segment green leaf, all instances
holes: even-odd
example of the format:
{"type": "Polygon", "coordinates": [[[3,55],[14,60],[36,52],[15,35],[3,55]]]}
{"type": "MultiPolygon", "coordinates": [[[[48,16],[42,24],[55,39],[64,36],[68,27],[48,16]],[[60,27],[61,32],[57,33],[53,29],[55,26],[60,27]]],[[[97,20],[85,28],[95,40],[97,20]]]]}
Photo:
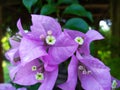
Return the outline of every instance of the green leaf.
{"type": "Polygon", "coordinates": [[[46,4],[48,5],[44,5],[41,10],[41,14],[45,15],[49,15],[57,11],[56,7],[54,6],[56,5],[46,4]]]}
{"type": "Polygon", "coordinates": [[[73,4],[69,6],[64,10],[63,14],[70,14],[80,16],[86,17],[92,21],[93,21],[92,14],[90,12],[86,11],[86,9],[82,6],[79,4],[73,4]]]}
{"type": "Polygon", "coordinates": [[[32,85],[27,88],[27,90],[38,90],[38,89],[40,85],[40,83],[39,83],[32,85]]]}
{"type": "Polygon", "coordinates": [[[53,2],[53,0],[45,0],[49,3],[47,4],[52,4],[53,2]]]}
{"type": "Polygon", "coordinates": [[[31,7],[36,3],[37,3],[38,0],[22,0],[22,1],[24,5],[28,10],[30,13],[31,11],[31,7]]]}
{"type": "Polygon", "coordinates": [[[67,4],[78,3],[78,0],[58,0],[58,4],[60,5],[61,4],[67,4]]]}
{"type": "Polygon", "coordinates": [[[89,27],[88,25],[83,19],[79,18],[71,18],[73,19],[69,19],[64,26],[64,28],[75,30],[78,30],[84,33],[86,33],[88,31],[89,27]]]}
{"type": "Polygon", "coordinates": [[[93,22],[93,18],[92,13],[87,11],[85,16],[90,20],[92,21],[90,22],[93,22]]]}
{"type": "Polygon", "coordinates": [[[91,55],[95,55],[95,46],[93,41],[91,44],[90,42],[90,51],[91,55]]]}

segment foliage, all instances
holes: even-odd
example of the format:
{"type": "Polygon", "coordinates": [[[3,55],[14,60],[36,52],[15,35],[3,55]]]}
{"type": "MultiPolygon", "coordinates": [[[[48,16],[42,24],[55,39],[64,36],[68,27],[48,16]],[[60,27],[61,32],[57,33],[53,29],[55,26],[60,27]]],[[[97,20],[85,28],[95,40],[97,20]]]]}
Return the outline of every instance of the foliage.
{"type": "Polygon", "coordinates": [[[50,4],[51,5],[48,4],[46,5],[45,5],[41,8],[41,12],[40,13],[44,15],[48,15],[53,13],[57,11],[55,6],[50,4]]]}
{"type": "Polygon", "coordinates": [[[83,19],[79,18],[71,18],[73,19],[69,19],[64,26],[64,28],[68,28],[74,30],[78,30],[85,33],[88,31],[89,27],[88,25],[83,19]]]}
{"type": "Polygon", "coordinates": [[[90,12],[86,11],[84,7],[82,5],[78,4],[73,4],[69,6],[64,10],[64,12],[62,13],[67,14],[73,14],[74,15],[87,17],[89,20],[93,21],[92,14],[90,12]]]}
{"type": "Polygon", "coordinates": [[[55,17],[60,21],[58,22],[61,22],[65,28],[73,29],[78,30],[85,33],[86,32],[88,31],[89,25],[86,21],[87,20],[93,22],[92,14],[88,11],[81,5],[79,4],[79,0],[59,0],[56,2],[53,0],[46,0],[47,4],[46,3],[44,4],[45,3],[41,1],[43,0],[35,0],[33,3],[33,0],[32,0],[28,3],[27,4],[28,0],[23,0],[23,3],[27,9],[30,13],[39,13],[43,15],[47,15],[55,17]],[[36,4],[41,2],[41,4],[39,4],[39,8],[37,4],[36,6],[36,4]],[[67,15],[71,16],[67,18],[64,16],[69,16],[67,15]],[[68,22],[67,23],[67,24],[64,23],[68,22]],[[75,17],[77,16],[78,18],[75,17]],[[64,8],[61,8],[62,7],[64,8]],[[73,15],[75,16],[72,16],[73,15]],[[74,23],[75,22],[77,23],[74,23]]]}
{"type": "Polygon", "coordinates": [[[10,34],[8,33],[6,33],[4,37],[3,37],[1,41],[2,43],[3,53],[11,48],[10,47],[8,40],[10,38],[10,34]]]}
{"type": "Polygon", "coordinates": [[[10,81],[9,73],[8,70],[8,66],[11,64],[9,62],[4,60],[2,63],[2,65],[4,76],[4,80],[6,83],[10,81]]]}
{"type": "Polygon", "coordinates": [[[36,3],[37,3],[38,0],[23,0],[23,3],[28,10],[30,13],[31,11],[31,7],[36,3]]]}

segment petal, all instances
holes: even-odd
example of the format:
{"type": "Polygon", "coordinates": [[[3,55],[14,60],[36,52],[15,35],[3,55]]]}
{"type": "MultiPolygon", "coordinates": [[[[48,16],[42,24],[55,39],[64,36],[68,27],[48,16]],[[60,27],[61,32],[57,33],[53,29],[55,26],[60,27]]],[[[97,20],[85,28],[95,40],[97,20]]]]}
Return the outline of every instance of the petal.
{"type": "Polygon", "coordinates": [[[95,30],[89,30],[86,34],[89,39],[89,42],[91,42],[95,40],[100,40],[105,38],[97,31],[95,30]]]}
{"type": "Polygon", "coordinates": [[[9,75],[11,80],[13,80],[14,79],[16,74],[19,70],[20,69],[20,65],[16,65],[18,66],[10,66],[8,67],[9,71],[9,75]]]}
{"type": "MultiPolygon", "coordinates": [[[[79,74],[79,78],[81,82],[81,85],[84,90],[106,90],[104,89],[103,88],[99,83],[99,81],[97,81],[91,74],[79,74]]],[[[108,88],[108,90],[109,90],[109,89],[108,88]]]]}
{"type": "Polygon", "coordinates": [[[49,31],[50,29],[53,33],[53,35],[57,36],[58,35],[62,32],[60,24],[54,19],[52,17],[41,15],[37,15],[33,14],[32,17],[32,21],[33,25],[38,26],[41,24],[44,28],[45,32],[49,31]]]}
{"type": "Polygon", "coordinates": [[[55,84],[58,74],[58,69],[57,67],[54,71],[50,72],[45,72],[45,79],[41,85],[40,86],[38,90],[53,90],[53,88],[55,84]]]}
{"type": "Polygon", "coordinates": [[[62,33],[57,39],[57,40],[54,46],[50,47],[48,53],[51,57],[51,60],[49,60],[49,64],[55,64],[53,65],[57,64],[61,64],[60,63],[65,61],[66,60],[71,56],[73,55],[76,50],[78,46],[69,36],[64,33],[62,33]]]}
{"type": "Polygon", "coordinates": [[[14,40],[11,38],[10,37],[9,41],[12,48],[15,48],[19,46],[20,42],[18,42],[14,40]]]}
{"type": "Polygon", "coordinates": [[[68,78],[66,82],[62,84],[61,84],[57,86],[63,90],[75,90],[77,82],[77,78],[78,66],[78,61],[75,56],[74,57],[73,55],[70,63],[68,67],[68,78]]]}
{"type": "Polygon", "coordinates": [[[14,59],[19,57],[19,54],[17,46],[16,48],[12,49],[11,49],[5,53],[5,57],[13,64],[14,64],[18,63],[14,61],[14,59]]]}
{"type": "Polygon", "coordinates": [[[21,24],[21,20],[19,19],[17,22],[17,26],[19,30],[19,33],[23,36],[25,33],[23,28],[21,24]]]}
{"type": "Polygon", "coordinates": [[[11,49],[5,53],[6,58],[11,61],[13,61],[15,53],[18,52],[18,48],[13,48],[15,49],[11,49]]]}
{"type": "Polygon", "coordinates": [[[74,38],[79,36],[84,38],[84,43],[83,44],[79,49],[79,51],[81,54],[88,55],[90,54],[90,43],[95,40],[99,40],[104,38],[103,37],[100,33],[95,30],[90,30],[85,34],[81,32],[72,30],[65,29],[64,32],[66,32],[73,38],[71,39],[76,39],[74,38]]]}
{"type": "Polygon", "coordinates": [[[79,50],[79,52],[85,54],[85,55],[89,55],[90,53],[90,43],[95,40],[100,40],[104,38],[100,33],[95,30],[89,30],[86,34],[85,42],[84,43],[79,50]]]}
{"type": "Polygon", "coordinates": [[[111,80],[110,69],[106,66],[99,60],[98,59],[91,56],[87,56],[83,58],[84,59],[79,58],[78,54],[77,57],[80,61],[82,63],[93,73],[92,76],[103,88],[110,88],[108,90],[110,89],[111,85],[111,80]]]}
{"type": "Polygon", "coordinates": [[[16,90],[11,84],[7,83],[0,83],[0,90],[16,90]]]}
{"type": "Polygon", "coordinates": [[[45,52],[44,47],[42,47],[38,41],[31,40],[26,38],[23,38],[20,44],[19,52],[20,54],[22,64],[23,63],[25,63],[30,62],[30,61],[45,55],[47,55],[46,50],[45,52]]]}
{"type": "Polygon", "coordinates": [[[39,64],[39,61],[37,60],[32,60],[34,61],[30,62],[23,66],[21,65],[13,67],[11,67],[9,68],[10,72],[10,76],[12,81],[15,83],[19,84],[20,85],[32,85],[38,83],[39,81],[35,79],[35,74],[36,76],[37,71],[32,71],[32,66],[37,66],[38,68],[39,64]]]}
{"type": "Polygon", "coordinates": [[[85,34],[79,31],[74,30],[64,29],[64,32],[68,33],[73,40],[77,37],[80,36],[81,37],[85,37],[85,34]]]}
{"type": "Polygon", "coordinates": [[[85,54],[86,55],[90,54],[90,52],[89,48],[90,50],[89,45],[90,44],[88,40],[90,39],[86,37],[88,36],[83,33],[79,31],[71,30],[65,29],[64,32],[68,33],[71,37],[73,40],[77,37],[81,37],[84,38],[84,42],[83,45],[80,46],[79,51],[81,54],[85,54]]]}
{"type": "Polygon", "coordinates": [[[45,70],[50,72],[51,71],[55,70],[58,66],[59,65],[49,65],[49,64],[45,62],[44,65],[45,70]]]}
{"type": "Polygon", "coordinates": [[[19,88],[16,90],[28,90],[25,88],[19,88]]]}
{"type": "Polygon", "coordinates": [[[79,49],[79,53],[81,53],[83,55],[89,55],[90,53],[90,43],[86,40],[83,44],[79,49]]]}
{"type": "Polygon", "coordinates": [[[44,28],[41,24],[40,22],[39,25],[32,25],[31,28],[32,33],[34,36],[35,37],[40,38],[40,35],[46,35],[45,29],[44,28]]]}

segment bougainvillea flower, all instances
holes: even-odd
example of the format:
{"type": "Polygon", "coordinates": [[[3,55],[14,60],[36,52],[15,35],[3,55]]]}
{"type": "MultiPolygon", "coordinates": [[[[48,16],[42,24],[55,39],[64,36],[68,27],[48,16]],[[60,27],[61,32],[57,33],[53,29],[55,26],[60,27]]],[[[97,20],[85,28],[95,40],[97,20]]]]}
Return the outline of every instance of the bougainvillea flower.
{"type": "Polygon", "coordinates": [[[110,69],[97,59],[91,56],[87,56],[83,58],[82,56],[79,55],[81,54],[77,55],[77,57],[73,55],[70,63],[68,69],[68,78],[66,82],[58,86],[63,90],[75,90],[75,89],[77,82],[77,77],[78,77],[81,83],[82,88],[85,90],[111,90],[111,76],[109,71],[110,69]]]}
{"type": "Polygon", "coordinates": [[[18,48],[19,46],[19,42],[15,41],[10,38],[9,42],[10,42],[12,48],[8,51],[5,53],[6,58],[14,65],[16,65],[18,63],[19,59],[19,52],[18,48]]]}
{"type": "Polygon", "coordinates": [[[112,85],[111,86],[112,90],[116,90],[115,89],[120,87],[120,80],[116,79],[117,78],[112,77],[112,85]]]}
{"type": "Polygon", "coordinates": [[[81,55],[85,54],[83,55],[89,55],[90,53],[90,48],[89,47],[91,42],[95,40],[99,40],[104,38],[103,37],[100,33],[95,30],[87,30],[89,31],[85,34],[81,32],[78,31],[65,29],[64,32],[68,33],[71,37],[78,45],[78,49],[77,49],[80,53],[81,55]]]}
{"type": "Polygon", "coordinates": [[[29,36],[27,34],[29,33],[25,33],[23,28],[22,27],[20,19],[19,19],[17,23],[17,27],[19,31],[18,33],[17,33],[9,39],[10,45],[11,45],[11,49],[5,53],[6,58],[14,65],[17,65],[20,61],[19,48],[21,41],[22,37],[29,36]]]}
{"type": "Polygon", "coordinates": [[[16,89],[16,88],[11,85],[13,84],[7,83],[0,83],[0,90],[28,90],[25,88],[20,88],[16,89]]]}
{"type": "MultiPolygon", "coordinates": [[[[25,38],[22,37],[28,37],[30,32],[28,32],[26,33],[22,27],[20,19],[19,19],[17,23],[17,25],[19,32],[15,34],[17,35],[15,35],[9,39],[10,44],[11,46],[11,48],[8,52],[7,51],[5,55],[8,60],[14,65],[17,65],[21,59],[20,54],[19,46],[21,45],[21,40],[25,38]]],[[[34,52],[36,51],[31,51],[28,56],[30,56],[28,57],[32,59],[32,56],[35,55],[33,54],[38,55],[39,52],[39,57],[43,55],[46,55],[46,52],[42,51],[44,52],[40,51],[38,51],[34,52]],[[33,55],[30,55],[31,54],[33,55]]],[[[35,48],[34,50],[36,50],[35,48]]]]}
{"type": "Polygon", "coordinates": [[[27,33],[25,33],[22,27],[20,20],[19,20],[17,25],[19,29],[19,31],[22,37],[16,39],[18,39],[19,40],[18,45],[14,42],[13,38],[11,44],[14,47],[7,53],[8,59],[12,59],[9,61],[13,62],[12,61],[14,62],[16,57],[19,57],[16,59],[22,62],[18,64],[10,67],[9,66],[10,73],[10,77],[13,82],[22,85],[32,85],[40,82],[41,83],[42,83],[40,87],[39,86],[39,90],[52,90],[53,87],[57,78],[58,72],[58,64],[62,62],[68,58],[74,53],[77,48],[77,45],[71,38],[67,33],[63,33],[60,26],[58,22],[52,18],[47,16],[36,15],[32,15],[32,21],[33,25],[31,27],[31,31],[30,31],[27,33]],[[38,60],[41,59],[42,61],[38,60]],[[64,51],[64,55],[63,53],[64,51]]]}
{"type": "Polygon", "coordinates": [[[20,42],[23,36],[24,35],[25,35],[23,32],[23,30],[20,19],[19,19],[17,23],[17,25],[19,32],[17,33],[9,39],[10,45],[11,45],[11,49],[5,53],[6,58],[14,65],[16,65],[20,59],[18,58],[20,58],[19,53],[19,48],[20,42]]]}
{"type": "Polygon", "coordinates": [[[75,51],[77,47],[77,45],[71,38],[67,33],[63,33],[61,27],[58,22],[54,19],[48,16],[36,15],[32,15],[32,22],[31,31],[28,35],[27,37],[23,37],[21,41],[19,51],[20,49],[20,55],[22,63],[25,63],[30,62],[30,61],[40,57],[41,56],[45,56],[44,59],[44,61],[50,63],[48,64],[54,65],[58,64],[64,61],[71,56],[75,51]],[[49,55],[47,56],[43,55],[46,53],[49,55]],[[51,60],[49,59],[48,61],[48,57],[52,58],[51,60]],[[64,51],[64,55],[63,53],[64,51]]]}
{"type": "Polygon", "coordinates": [[[62,84],[58,86],[64,90],[67,90],[69,87],[69,90],[75,90],[76,85],[77,81],[77,77],[78,75],[80,82],[81,80],[81,84],[83,88],[83,89],[88,90],[110,90],[111,86],[111,78],[109,70],[110,69],[97,59],[92,57],[91,55],[90,57],[90,50],[89,46],[92,41],[96,40],[103,39],[103,36],[101,34],[94,30],[90,30],[85,34],[78,31],[66,30],[63,31],[67,33],[72,37],[72,38],[78,45],[78,47],[76,51],[77,56],[76,58],[73,54],[69,67],[68,68],[68,77],[67,81],[63,84],[62,84]]]}
{"type": "Polygon", "coordinates": [[[53,70],[50,72],[46,71],[44,68],[44,63],[39,59],[35,59],[37,60],[34,60],[24,65],[24,66],[20,64],[17,66],[11,67],[9,68],[10,72],[10,76],[13,82],[18,84],[21,85],[33,85],[37,83],[41,83],[41,84],[38,90],[52,90],[56,81],[58,73],[58,67],[55,67],[54,70],[53,70]]]}

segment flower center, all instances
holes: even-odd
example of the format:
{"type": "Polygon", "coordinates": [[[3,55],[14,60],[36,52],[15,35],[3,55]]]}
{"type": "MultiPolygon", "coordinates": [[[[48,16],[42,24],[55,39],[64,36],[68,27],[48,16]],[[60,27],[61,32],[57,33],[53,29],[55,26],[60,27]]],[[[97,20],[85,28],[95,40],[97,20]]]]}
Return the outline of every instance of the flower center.
{"type": "Polygon", "coordinates": [[[54,45],[56,41],[56,38],[54,36],[50,35],[48,35],[45,40],[48,45],[54,45]]]}
{"type": "Polygon", "coordinates": [[[113,80],[112,83],[112,89],[115,89],[117,85],[117,84],[116,80],[113,80]]]}
{"type": "Polygon", "coordinates": [[[80,65],[79,64],[78,69],[82,74],[90,74],[92,72],[86,68],[84,67],[86,66],[80,65]]]}
{"type": "Polygon", "coordinates": [[[32,66],[32,71],[36,71],[37,70],[37,66],[32,66]]]}
{"type": "Polygon", "coordinates": [[[74,39],[76,43],[77,42],[80,46],[81,45],[84,43],[84,39],[81,37],[77,37],[74,39]]]}
{"type": "Polygon", "coordinates": [[[44,78],[44,77],[43,73],[36,72],[38,73],[35,75],[36,80],[43,80],[44,78]]]}
{"type": "Polygon", "coordinates": [[[34,74],[35,72],[35,79],[38,80],[43,80],[44,78],[44,71],[45,73],[44,65],[42,61],[38,59],[39,62],[36,64],[38,65],[35,65],[31,66],[31,70],[34,74]],[[39,63],[39,66],[38,64],[39,63]]]}
{"type": "Polygon", "coordinates": [[[47,36],[43,35],[44,34],[40,35],[40,39],[45,41],[48,45],[54,45],[56,41],[56,38],[52,35],[52,31],[51,30],[47,31],[47,36]]]}

